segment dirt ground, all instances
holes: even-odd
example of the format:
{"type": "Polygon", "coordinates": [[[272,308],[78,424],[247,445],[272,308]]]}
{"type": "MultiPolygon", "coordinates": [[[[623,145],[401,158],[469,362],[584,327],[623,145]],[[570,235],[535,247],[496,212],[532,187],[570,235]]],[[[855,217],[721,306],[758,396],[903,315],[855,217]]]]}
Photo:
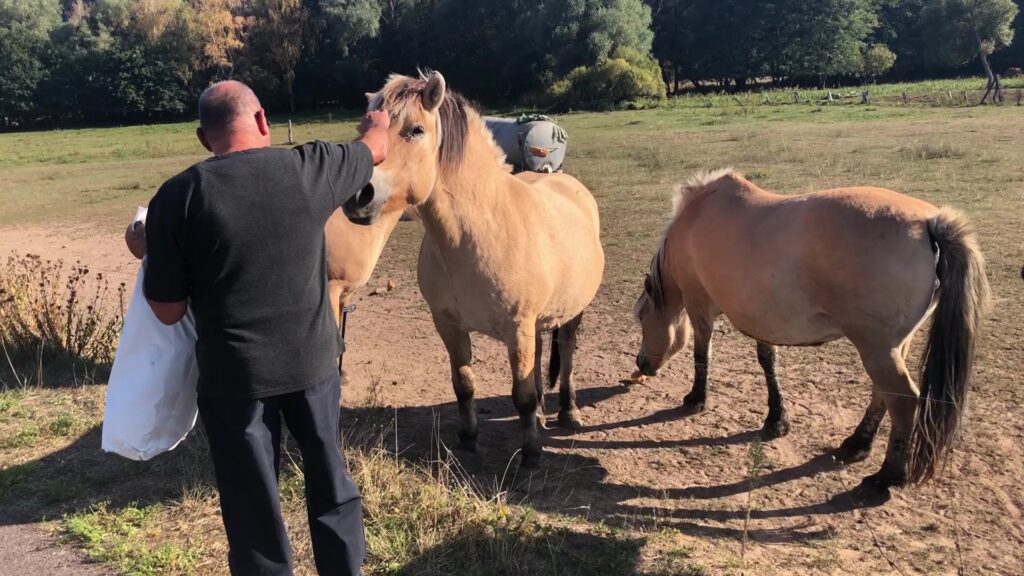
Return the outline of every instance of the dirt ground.
{"type": "Polygon", "coordinates": [[[8,576],[39,575],[109,576],[110,571],[94,563],[89,563],[76,550],[66,547],[62,547],[46,532],[35,525],[14,523],[0,516],[0,541],[4,542],[0,550],[0,575],[8,576]]]}
{"type": "MultiPolygon", "coordinates": [[[[984,341],[961,446],[943,478],[923,487],[894,492],[892,500],[878,507],[857,505],[847,492],[880,465],[888,430],[884,425],[870,459],[844,469],[825,454],[853,430],[866,405],[871,387],[851,346],[846,341],[805,349],[783,349],[780,354],[780,381],[792,424],[790,435],[765,444],[763,469],[751,473],[751,449],[767,410],[764,379],[756,360],[754,343],[723,322],[717,330],[709,382],[709,410],[689,417],[678,408],[693,376],[689,351],[682,353],[662,375],[641,384],[623,385],[633,368],[640,333],[629,314],[636,295],[623,287],[604,287],[585,316],[577,356],[578,397],[586,427],[573,436],[553,427],[544,434],[547,456],[530,489],[514,493],[539,510],[578,516],[584,521],[653,530],[674,529],[688,537],[693,558],[717,573],[736,571],[742,553],[748,574],[834,573],[855,574],[1024,574],[1024,488],[1024,421],[1021,390],[992,392],[984,384],[990,380],[1019,382],[1024,359],[1024,325],[1003,320],[984,341]]],[[[432,440],[454,445],[457,417],[446,355],[416,287],[413,262],[418,235],[417,223],[405,223],[387,249],[373,281],[356,300],[357,308],[349,320],[347,366],[351,380],[344,391],[345,407],[383,405],[392,409],[395,433],[387,440],[409,459],[428,456],[432,440]],[[380,289],[390,278],[398,286],[391,292],[380,289]]],[[[480,451],[476,454],[454,453],[475,481],[486,488],[514,486],[511,462],[520,441],[511,399],[507,355],[503,347],[481,336],[474,337],[480,420],[480,451]]],[[[88,229],[0,229],[0,249],[82,262],[130,285],[137,265],[126,254],[118,234],[100,235],[88,229]]],[[[557,393],[548,396],[548,414],[557,414],[557,393]]],[[[1021,297],[1020,290],[997,297],[1021,297]]]]}

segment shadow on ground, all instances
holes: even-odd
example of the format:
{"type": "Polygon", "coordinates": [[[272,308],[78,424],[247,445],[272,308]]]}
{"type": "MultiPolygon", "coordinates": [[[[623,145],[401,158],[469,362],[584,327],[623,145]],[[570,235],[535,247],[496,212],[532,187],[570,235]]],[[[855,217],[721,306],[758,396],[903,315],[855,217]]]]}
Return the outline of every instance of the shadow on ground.
{"type": "MultiPolygon", "coordinates": [[[[745,537],[762,542],[786,542],[815,540],[829,537],[829,531],[807,517],[813,515],[830,515],[878,505],[881,501],[860,499],[853,491],[839,493],[822,502],[787,508],[751,510],[750,519],[800,519],[785,528],[761,529],[723,526],[719,524],[744,520],[747,511],[634,505],[629,502],[639,498],[680,501],[714,500],[744,494],[752,489],[748,480],[704,486],[685,486],[666,490],[607,482],[608,474],[597,458],[582,455],[574,449],[596,449],[600,450],[722,446],[751,443],[761,437],[758,429],[720,437],[683,438],[666,442],[651,440],[576,440],[571,433],[553,428],[541,432],[545,446],[565,450],[545,452],[541,469],[532,472],[517,469],[517,452],[520,440],[518,416],[509,397],[477,398],[480,433],[476,453],[455,449],[458,414],[456,402],[421,407],[381,408],[343,408],[342,426],[357,437],[356,442],[378,442],[416,466],[428,465],[450,457],[484,493],[503,491],[541,511],[582,516],[614,525],[652,528],[669,525],[691,536],[741,539],[745,537]]],[[[829,454],[823,454],[791,467],[773,470],[758,477],[757,488],[767,488],[840,469],[829,454]]],[[[690,416],[682,408],[663,410],[638,419],[583,427],[583,431],[608,430],[669,421],[690,416]]],[[[617,385],[579,389],[576,396],[580,407],[594,406],[628,389],[617,385]]],[[[557,414],[556,395],[549,395],[547,407],[549,416],[557,414]]]]}

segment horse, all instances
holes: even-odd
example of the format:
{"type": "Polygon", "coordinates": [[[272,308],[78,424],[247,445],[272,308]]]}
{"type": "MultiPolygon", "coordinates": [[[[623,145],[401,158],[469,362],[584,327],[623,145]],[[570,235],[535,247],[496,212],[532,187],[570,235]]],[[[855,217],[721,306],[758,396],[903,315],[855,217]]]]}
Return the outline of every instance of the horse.
{"type": "Polygon", "coordinates": [[[790,427],[774,368],[776,346],[813,346],[845,337],[853,343],[873,384],[871,399],[861,422],[833,454],[843,464],[866,459],[883,416],[890,414],[891,432],[882,469],[864,479],[858,490],[875,490],[887,496],[889,488],[924,482],[934,476],[951,449],[965,404],[980,330],[990,297],[982,258],[973,229],[962,213],[880,188],[856,187],[786,197],[765,191],[730,169],[696,174],[676,190],[674,215],[663,234],[634,311],[643,335],[636,361],[640,374],[653,377],[693,337],[695,374],[692,388],[683,401],[686,410],[703,411],[714,322],[723,313],[737,330],[757,341],[757,356],[767,381],[769,407],[762,434],[767,440],[787,434],[790,427]],[[929,317],[933,317],[917,385],[905,365],[913,336],[929,317]]]}
{"type": "MultiPolygon", "coordinates": [[[[329,298],[339,331],[342,327],[344,315],[354,293],[368,282],[390,235],[402,216],[401,212],[389,213],[384,215],[372,225],[360,225],[350,222],[340,209],[332,214],[325,226],[326,256],[329,298]]],[[[339,373],[344,381],[345,374],[339,357],[339,373]]]]}
{"type": "Polygon", "coordinates": [[[393,116],[388,159],[375,168],[371,183],[343,207],[346,216],[358,223],[372,222],[377,218],[415,205],[425,230],[418,261],[418,283],[450,359],[451,376],[460,412],[459,447],[475,451],[478,432],[474,395],[471,332],[483,334],[506,344],[512,373],[512,398],[518,413],[523,438],[520,467],[537,468],[542,451],[538,428],[545,425],[541,366],[543,333],[552,332],[548,387],[560,380],[558,425],[575,430],[583,426],[575,399],[573,356],[583,312],[597,293],[603,275],[604,261],[597,204],[589,190],[572,176],[561,174],[513,176],[478,112],[461,95],[447,89],[443,75],[435,72],[413,77],[392,75],[380,92],[369,94],[369,109],[385,109],[393,116]]]}

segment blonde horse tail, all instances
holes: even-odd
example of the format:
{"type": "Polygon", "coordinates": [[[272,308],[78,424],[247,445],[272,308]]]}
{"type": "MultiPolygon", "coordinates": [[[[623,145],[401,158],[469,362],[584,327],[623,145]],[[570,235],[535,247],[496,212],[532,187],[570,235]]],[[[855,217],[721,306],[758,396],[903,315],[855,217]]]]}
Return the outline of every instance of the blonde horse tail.
{"type": "Polygon", "coordinates": [[[915,483],[927,481],[935,475],[952,448],[965,406],[968,387],[972,378],[975,350],[989,298],[989,288],[985,274],[984,263],[973,228],[961,212],[944,208],[928,222],[929,235],[937,250],[937,303],[921,365],[920,396],[915,425],[908,446],[908,481],[915,483]]]}
{"type": "Polygon", "coordinates": [[[553,389],[557,382],[561,368],[561,362],[558,339],[559,337],[559,331],[557,327],[552,332],[551,351],[548,372],[548,388],[553,389]]]}

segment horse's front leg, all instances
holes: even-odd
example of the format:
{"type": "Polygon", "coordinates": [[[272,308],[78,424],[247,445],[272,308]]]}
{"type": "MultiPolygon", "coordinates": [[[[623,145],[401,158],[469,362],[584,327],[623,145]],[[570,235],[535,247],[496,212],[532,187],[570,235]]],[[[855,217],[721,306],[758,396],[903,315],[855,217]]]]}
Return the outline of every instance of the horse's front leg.
{"type": "Polygon", "coordinates": [[[757,342],[757,355],[759,363],[764,371],[768,390],[768,397],[769,411],[762,430],[762,436],[766,439],[772,439],[784,436],[789,432],[790,425],[775,373],[776,349],[773,345],[762,342],[757,342]]]}
{"type": "Polygon", "coordinates": [[[683,404],[688,411],[696,413],[704,411],[706,407],[707,385],[707,379],[711,350],[714,321],[697,315],[690,315],[694,336],[694,382],[691,391],[684,397],[683,404]]]}
{"type": "MultiPolygon", "coordinates": [[[[345,283],[339,280],[330,280],[328,286],[329,296],[329,300],[336,323],[337,328],[341,333],[344,314],[344,309],[348,306],[350,297],[344,297],[345,287],[345,283]]],[[[340,379],[343,385],[348,383],[347,375],[343,367],[343,361],[344,351],[338,356],[338,368],[340,379]]]]}
{"type": "Polygon", "coordinates": [[[525,468],[535,468],[539,466],[541,451],[537,412],[538,400],[534,367],[536,360],[536,328],[534,320],[519,323],[514,337],[508,347],[513,380],[512,399],[519,413],[521,427],[523,436],[522,443],[522,458],[521,465],[525,468]]]}
{"type": "Polygon", "coordinates": [[[435,326],[447,350],[450,360],[452,384],[457,398],[460,417],[458,435],[460,448],[475,452],[478,433],[477,417],[475,403],[475,390],[474,375],[471,367],[472,359],[472,346],[469,332],[462,327],[460,319],[450,314],[434,314],[435,326]]]}

